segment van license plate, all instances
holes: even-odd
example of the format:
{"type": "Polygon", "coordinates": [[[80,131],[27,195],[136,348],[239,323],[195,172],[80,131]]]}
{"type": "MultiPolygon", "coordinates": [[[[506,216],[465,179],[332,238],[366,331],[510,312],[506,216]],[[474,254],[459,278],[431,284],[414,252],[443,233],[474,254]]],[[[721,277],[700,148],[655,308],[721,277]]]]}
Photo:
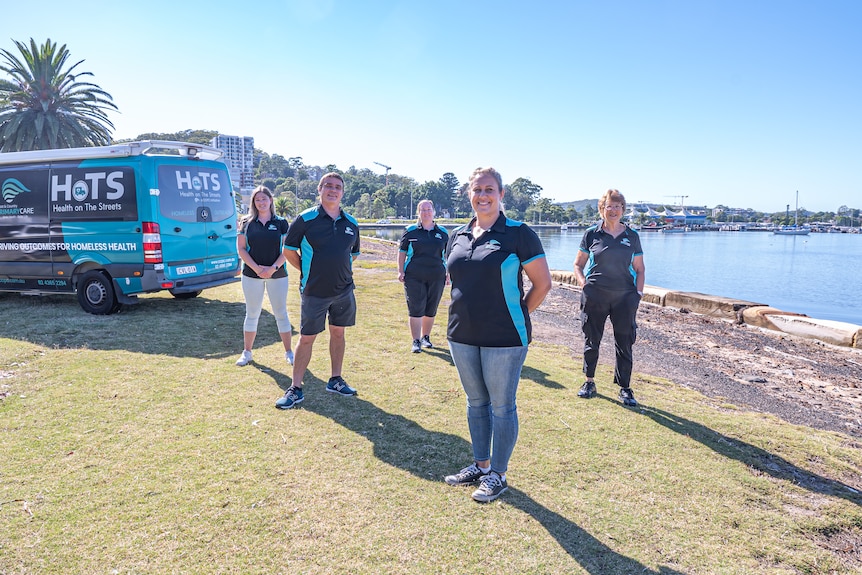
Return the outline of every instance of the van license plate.
{"type": "Polygon", "coordinates": [[[196,266],[181,266],[176,268],[176,273],[180,275],[196,273],[198,271],[197,270],[196,266]]]}

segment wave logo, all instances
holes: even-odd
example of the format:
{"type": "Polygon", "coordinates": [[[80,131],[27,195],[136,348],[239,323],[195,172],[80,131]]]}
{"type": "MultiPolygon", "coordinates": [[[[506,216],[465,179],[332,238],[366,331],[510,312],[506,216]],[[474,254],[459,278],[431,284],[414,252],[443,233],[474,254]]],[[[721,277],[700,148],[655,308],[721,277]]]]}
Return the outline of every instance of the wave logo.
{"type": "Polygon", "coordinates": [[[2,195],[3,199],[7,204],[11,204],[18,195],[22,193],[27,193],[31,191],[18,180],[14,178],[9,178],[3,182],[2,189],[2,195]]]}

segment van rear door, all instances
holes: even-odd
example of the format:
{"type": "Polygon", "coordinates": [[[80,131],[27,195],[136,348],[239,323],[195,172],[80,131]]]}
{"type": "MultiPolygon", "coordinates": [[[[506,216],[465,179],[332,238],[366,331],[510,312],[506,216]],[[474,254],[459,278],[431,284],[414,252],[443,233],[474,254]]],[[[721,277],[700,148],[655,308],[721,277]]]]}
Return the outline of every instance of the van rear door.
{"type": "Polygon", "coordinates": [[[165,278],[179,287],[204,281],[206,276],[236,272],[239,260],[236,250],[237,225],[235,205],[228,171],[222,162],[166,159],[157,164],[157,190],[160,232],[161,236],[165,278]]]}

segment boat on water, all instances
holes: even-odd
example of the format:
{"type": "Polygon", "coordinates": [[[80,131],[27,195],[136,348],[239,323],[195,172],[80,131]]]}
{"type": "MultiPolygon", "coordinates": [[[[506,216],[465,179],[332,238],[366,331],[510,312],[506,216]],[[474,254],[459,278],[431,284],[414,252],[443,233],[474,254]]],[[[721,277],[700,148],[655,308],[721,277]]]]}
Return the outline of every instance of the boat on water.
{"type": "Polygon", "coordinates": [[[789,226],[783,226],[774,229],[773,233],[777,235],[809,235],[810,229],[805,227],[789,226]]]}
{"type": "MultiPolygon", "coordinates": [[[[794,225],[787,225],[778,227],[773,230],[773,233],[777,235],[808,235],[810,232],[810,228],[806,226],[798,226],[798,190],[796,193],[796,204],[794,225]]],[[[787,207],[787,214],[789,219],[789,204],[787,207]]]]}
{"type": "Polygon", "coordinates": [[[688,227],[684,226],[667,226],[661,229],[661,233],[685,233],[688,231],[690,231],[688,227]]]}

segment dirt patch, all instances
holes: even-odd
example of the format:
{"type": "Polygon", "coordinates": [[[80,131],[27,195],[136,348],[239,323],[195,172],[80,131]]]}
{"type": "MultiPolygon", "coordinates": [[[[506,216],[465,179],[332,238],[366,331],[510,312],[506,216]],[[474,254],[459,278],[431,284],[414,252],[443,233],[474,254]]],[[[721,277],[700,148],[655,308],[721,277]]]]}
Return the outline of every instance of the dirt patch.
{"type": "MultiPolygon", "coordinates": [[[[789,422],[862,436],[862,352],[716,318],[643,303],[638,313],[638,338],[635,347],[635,371],[668,379],[712,397],[724,398],[734,404],[758,411],[774,414],[789,422]]],[[[580,358],[583,342],[577,309],[581,290],[556,284],[545,302],[533,315],[534,339],[568,345],[576,359],[574,378],[580,379],[580,358]]],[[[600,361],[609,364],[613,362],[612,330],[609,323],[602,345],[600,361]]]]}

